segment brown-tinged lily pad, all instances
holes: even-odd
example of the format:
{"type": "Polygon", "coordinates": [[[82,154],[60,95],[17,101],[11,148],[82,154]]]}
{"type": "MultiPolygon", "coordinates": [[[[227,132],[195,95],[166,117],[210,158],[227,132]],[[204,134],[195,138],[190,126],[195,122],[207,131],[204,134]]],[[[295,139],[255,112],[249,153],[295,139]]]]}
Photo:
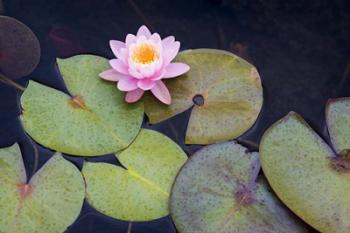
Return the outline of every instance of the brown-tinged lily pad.
{"type": "MultiPolygon", "coordinates": [[[[350,185],[349,178],[350,165],[349,154],[345,153],[336,154],[326,143],[298,114],[291,112],[285,117],[277,122],[266,131],[262,139],[260,146],[261,161],[263,170],[267,178],[273,189],[283,202],[295,213],[312,226],[321,232],[328,232],[332,233],[345,232],[349,232],[350,226],[350,185]]],[[[327,120],[330,125],[330,131],[333,137],[337,151],[340,151],[345,145],[341,139],[345,134],[335,135],[339,133],[339,129],[347,130],[350,116],[345,114],[350,105],[340,100],[335,102],[331,102],[328,107],[327,116],[327,120]]]]}
{"type": "Polygon", "coordinates": [[[25,25],[17,20],[13,18],[5,16],[0,16],[0,73],[4,74],[7,78],[16,79],[28,75],[35,69],[39,62],[40,58],[40,47],[39,42],[37,38],[33,32],[25,25]]]}
{"type": "Polygon", "coordinates": [[[0,232],[3,233],[62,233],[73,223],[80,213],[85,194],[85,190],[84,181],[80,172],[74,165],[66,160],[60,155],[56,154],[27,182],[26,174],[20,150],[17,144],[11,147],[0,149],[0,232]]]}
{"type": "Polygon", "coordinates": [[[179,53],[175,60],[190,65],[190,71],[186,74],[166,82],[172,96],[172,102],[169,106],[159,103],[155,98],[150,95],[145,97],[145,111],[148,116],[151,124],[157,123],[185,111],[193,106],[192,112],[190,117],[186,134],[186,144],[209,144],[238,137],[249,129],[255,122],[262,106],[263,96],[261,83],[259,75],[255,67],[246,61],[233,54],[224,51],[209,49],[197,49],[195,50],[189,50],[179,53]]]}
{"type": "Polygon", "coordinates": [[[205,147],[191,156],[179,172],[172,189],[170,204],[171,215],[179,232],[184,233],[240,233],[263,232],[279,232],[290,233],[307,232],[302,223],[286,208],[281,203],[271,192],[263,177],[258,176],[260,168],[258,152],[249,153],[246,148],[234,142],[228,142],[224,143],[212,145],[205,147]]]}
{"type": "Polygon", "coordinates": [[[155,131],[142,129],[133,143],[126,149],[116,156],[125,168],[105,163],[99,163],[85,162],[82,172],[86,182],[87,192],[87,199],[90,204],[99,211],[107,215],[117,219],[129,221],[147,221],[163,217],[169,213],[168,204],[171,186],[178,171],[187,159],[186,155],[178,145],[162,134],[155,131]]]}
{"type": "Polygon", "coordinates": [[[72,155],[83,156],[94,156],[117,152],[127,147],[137,135],[140,129],[144,114],[142,102],[134,104],[129,104],[124,101],[124,94],[116,89],[114,84],[100,79],[98,74],[105,70],[109,67],[107,59],[101,57],[90,55],[80,55],[65,59],[58,59],[58,66],[67,87],[71,95],[68,95],[62,92],[35,82],[31,81],[21,97],[21,101],[23,112],[21,118],[26,132],[39,143],[51,149],[72,155]]]}

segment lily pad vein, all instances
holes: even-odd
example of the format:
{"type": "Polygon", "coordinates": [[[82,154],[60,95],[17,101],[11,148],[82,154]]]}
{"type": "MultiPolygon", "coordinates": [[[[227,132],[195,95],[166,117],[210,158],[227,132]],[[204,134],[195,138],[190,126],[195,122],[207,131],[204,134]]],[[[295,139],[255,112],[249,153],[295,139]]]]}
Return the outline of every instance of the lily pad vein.
{"type": "Polygon", "coordinates": [[[138,180],[146,184],[151,187],[151,188],[168,197],[170,194],[162,189],[161,187],[152,181],[146,178],[139,174],[134,170],[130,168],[128,168],[127,171],[129,175],[138,180]]]}

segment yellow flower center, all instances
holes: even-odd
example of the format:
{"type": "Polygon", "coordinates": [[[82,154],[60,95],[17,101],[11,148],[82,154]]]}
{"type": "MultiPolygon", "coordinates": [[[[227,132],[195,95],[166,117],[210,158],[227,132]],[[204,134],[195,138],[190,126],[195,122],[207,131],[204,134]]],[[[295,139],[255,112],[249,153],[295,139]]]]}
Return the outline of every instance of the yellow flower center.
{"type": "Polygon", "coordinates": [[[156,49],[152,44],[146,43],[142,43],[137,45],[136,45],[132,55],[132,60],[136,63],[145,64],[149,64],[153,62],[158,59],[159,55],[156,49]]]}

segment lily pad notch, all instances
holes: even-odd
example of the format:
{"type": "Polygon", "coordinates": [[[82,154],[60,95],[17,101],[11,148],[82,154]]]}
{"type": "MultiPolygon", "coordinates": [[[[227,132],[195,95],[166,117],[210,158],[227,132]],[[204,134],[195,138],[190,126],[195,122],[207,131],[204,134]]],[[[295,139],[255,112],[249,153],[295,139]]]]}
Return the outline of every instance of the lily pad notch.
{"type": "Polygon", "coordinates": [[[170,211],[176,227],[180,233],[190,233],[194,232],[211,233],[222,233],[226,232],[235,233],[268,232],[277,232],[296,233],[307,232],[303,223],[298,219],[287,209],[283,205],[271,192],[267,183],[263,177],[258,175],[260,168],[258,153],[254,152],[253,153],[247,152],[246,148],[234,142],[225,142],[227,143],[216,144],[205,147],[191,156],[182,168],[177,176],[173,186],[170,201],[170,211]]]}
{"type": "Polygon", "coordinates": [[[326,115],[328,130],[334,150],[311,128],[301,116],[294,112],[292,112],[271,126],[264,134],[260,146],[260,152],[263,171],[272,187],[281,200],[295,213],[320,232],[347,232],[350,226],[349,220],[350,214],[350,209],[347,207],[350,205],[349,162],[349,156],[348,149],[350,145],[349,135],[350,129],[350,98],[342,98],[329,101],[326,108],[326,115]]]}
{"type": "Polygon", "coordinates": [[[69,58],[57,60],[58,66],[70,95],[68,95],[60,91],[35,82],[31,81],[21,97],[21,101],[23,112],[21,119],[25,130],[34,140],[48,148],[68,154],[78,156],[95,156],[118,152],[127,147],[134,139],[139,132],[144,114],[143,103],[127,104],[124,100],[124,94],[118,90],[113,84],[100,79],[98,74],[104,70],[109,66],[107,59],[101,57],[90,55],[80,55],[69,58]]]}
{"type": "Polygon", "coordinates": [[[187,159],[186,155],[179,146],[170,139],[157,131],[141,129],[140,133],[129,147],[116,156],[123,167],[118,166],[105,163],[99,163],[85,162],[82,172],[86,182],[86,197],[88,202],[97,210],[108,216],[121,220],[128,221],[148,221],[160,218],[169,214],[168,205],[171,186],[178,171],[187,159]]]}
{"type": "Polygon", "coordinates": [[[56,154],[46,162],[40,170],[36,172],[28,183],[20,149],[15,143],[12,147],[0,149],[0,181],[1,185],[0,190],[0,232],[9,233],[29,233],[36,232],[40,233],[55,232],[64,232],[76,219],[81,211],[85,195],[85,186],[83,178],[77,167],[63,158],[60,154],[56,154]]]}
{"type": "Polygon", "coordinates": [[[189,72],[175,79],[167,80],[166,83],[172,96],[173,102],[168,106],[163,105],[150,95],[146,95],[144,99],[145,105],[145,111],[151,124],[158,123],[171,117],[183,112],[192,107],[192,110],[187,129],[185,140],[186,144],[210,144],[225,141],[236,138],[244,133],[253,125],[257,118],[261,109],[263,100],[263,92],[260,77],[255,67],[246,61],[231,53],[222,50],[206,49],[197,49],[180,52],[174,61],[188,64],[191,68],[189,72]]]}

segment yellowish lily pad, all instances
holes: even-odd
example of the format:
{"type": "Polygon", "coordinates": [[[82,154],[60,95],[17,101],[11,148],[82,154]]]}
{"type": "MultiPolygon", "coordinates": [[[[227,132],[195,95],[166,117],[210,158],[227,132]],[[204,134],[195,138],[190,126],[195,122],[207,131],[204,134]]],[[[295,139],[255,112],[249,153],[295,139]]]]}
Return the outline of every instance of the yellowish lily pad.
{"type": "Polygon", "coordinates": [[[0,149],[0,232],[5,233],[62,233],[73,223],[80,213],[85,194],[85,190],[84,181],[80,172],[73,164],[67,161],[60,155],[56,154],[34,175],[28,183],[24,166],[20,150],[17,144],[11,147],[0,149]]]}
{"type": "Polygon", "coordinates": [[[151,123],[157,123],[185,111],[193,106],[192,112],[190,117],[186,134],[186,144],[209,144],[238,137],[248,130],[255,122],[262,107],[263,97],[261,82],[259,75],[255,67],[246,61],[233,54],[224,51],[209,49],[197,49],[195,50],[189,50],[179,53],[175,60],[190,65],[190,71],[186,74],[166,82],[172,96],[172,102],[169,106],[162,104],[150,95],[145,96],[145,111],[151,123]]]}
{"type": "Polygon", "coordinates": [[[206,147],[192,155],[180,171],[175,181],[172,191],[170,204],[171,214],[177,228],[180,233],[191,233],[195,232],[208,233],[241,233],[264,232],[279,232],[290,233],[307,232],[305,226],[286,208],[281,203],[271,192],[263,177],[258,177],[258,173],[260,169],[258,153],[249,153],[246,148],[233,142],[227,142],[225,143],[212,145],[206,147]]]}
{"type": "Polygon", "coordinates": [[[166,216],[169,212],[168,207],[168,202],[171,186],[178,171],[186,160],[187,156],[178,145],[165,136],[155,131],[142,129],[134,142],[117,156],[120,162],[125,168],[105,163],[99,163],[85,162],[82,172],[86,182],[87,188],[87,200],[93,207],[104,214],[120,220],[133,221],[147,221],[166,216]]]}
{"type": "Polygon", "coordinates": [[[117,152],[127,147],[137,135],[140,129],[143,118],[143,103],[131,104],[127,104],[124,100],[124,94],[117,90],[114,85],[99,78],[98,74],[109,67],[107,59],[101,57],[90,55],[80,55],[66,59],[58,59],[58,66],[71,96],[62,92],[35,82],[31,81],[22,96],[21,101],[23,112],[21,118],[26,132],[39,143],[51,149],[72,155],[83,156],[91,156],[100,155],[117,152]]]}
{"type": "MultiPolygon", "coordinates": [[[[277,122],[266,131],[262,139],[260,146],[261,159],[263,171],[267,178],[273,189],[283,202],[295,213],[312,226],[321,232],[333,233],[344,232],[349,232],[350,226],[350,193],[349,170],[349,155],[337,156],[321,137],[317,135],[307,123],[298,114],[291,112],[285,117],[277,122]]],[[[331,106],[331,111],[334,111],[333,107],[339,107],[331,106]]]]}
{"type": "Polygon", "coordinates": [[[346,98],[341,98],[330,100],[327,105],[326,109],[326,117],[327,121],[328,129],[333,146],[337,153],[341,153],[344,150],[350,150],[350,98],[348,97],[346,98]]]}

